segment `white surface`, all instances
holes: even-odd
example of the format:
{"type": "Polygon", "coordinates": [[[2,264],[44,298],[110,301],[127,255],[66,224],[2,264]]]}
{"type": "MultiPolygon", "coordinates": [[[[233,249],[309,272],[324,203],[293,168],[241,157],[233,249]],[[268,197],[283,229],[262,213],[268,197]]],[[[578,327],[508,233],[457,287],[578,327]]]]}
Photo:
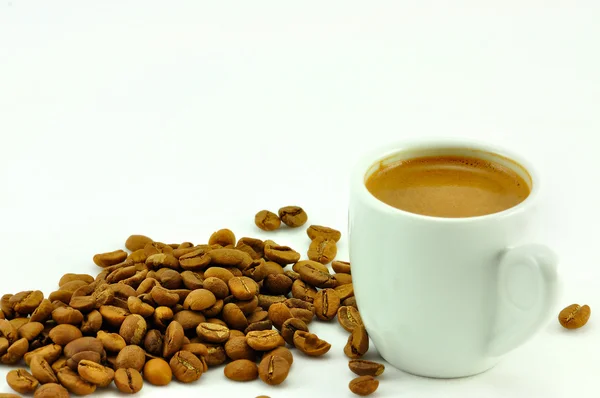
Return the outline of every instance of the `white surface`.
{"type": "MultiPolygon", "coordinates": [[[[590,304],[593,314],[587,327],[570,333],[551,321],[537,338],[506,357],[497,367],[477,377],[453,380],[431,380],[407,375],[388,367],[375,397],[597,397],[600,356],[599,322],[594,312],[600,297],[597,257],[598,195],[598,144],[600,94],[599,5],[592,2],[524,1],[508,0],[486,8],[479,1],[361,2],[219,2],[210,6],[189,2],[168,2],[162,8],[151,2],[41,2],[34,4],[5,0],[0,5],[0,204],[0,240],[3,250],[1,293],[37,287],[50,294],[63,272],[97,272],[90,259],[94,253],[119,248],[130,233],[145,233],[159,240],[202,242],[217,228],[230,227],[240,236],[273,237],[304,251],[309,241],[302,230],[270,234],[258,232],[251,222],[256,210],[297,203],[306,208],[311,222],[345,229],[349,171],[353,161],[365,150],[397,139],[429,135],[478,138],[516,149],[537,165],[546,181],[542,198],[547,217],[542,242],[550,244],[561,258],[560,271],[564,288],[556,310],[573,303],[590,304]]],[[[179,397],[256,397],[351,396],[346,386],[352,377],[341,350],[346,340],[339,326],[315,324],[310,327],[334,345],[326,360],[303,360],[299,354],[287,382],[277,389],[257,381],[240,385],[226,380],[219,369],[208,373],[196,384],[159,389],[144,387],[144,398],[177,393],[179,397]]],[[[347,239],[341,239],[339,259],[347,255],[347,239]]]]}
{"type": "Polygon", "coordinates": [[[348,223],[349,258],[351,263],[354,290],[361,316],[370,337],[384,359],[397,368],[414,375],[442,378],[454,378],[479,374],[495,366],[503,355],[532,337],[554,314],[557,296],[557,256],[545,246],[534,243],[539,235],[540,184],[536,168],[505,148],[481,144],[468,140],[437,140],[413,140],[390,143],[362,156],[353,169],[351,178],[348,223]],[[437,218],[401,211],[375,198],[365,187],[365,176],[371,175],[379,164],[390,164],[412,157],[438,155],[480,156],[488,160],[500,162],[516,171],[525,168],[532,183],[531,193],[522,203],[504,211],[479,217],[461,218],[437,218]],[[424,314],[415,321],[415,314],[424,314]]]}

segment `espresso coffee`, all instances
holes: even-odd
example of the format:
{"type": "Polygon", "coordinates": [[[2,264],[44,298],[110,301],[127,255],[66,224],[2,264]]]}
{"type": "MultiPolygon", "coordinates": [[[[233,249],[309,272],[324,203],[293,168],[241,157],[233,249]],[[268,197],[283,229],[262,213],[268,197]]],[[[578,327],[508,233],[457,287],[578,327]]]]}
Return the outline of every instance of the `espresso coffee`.
{"type": "Polygon", "coordinates": [[[380,167],[366,180],[366,187],[373,196],[385,203],[396,208],[421,215],[450,218],[459,218],[481,216],[498,212],[514,207],[526,199],[530,192],[530,187],[520,175],[511,169],[496,162],[467,156],[433,156],[408,159],[380,167]]]}

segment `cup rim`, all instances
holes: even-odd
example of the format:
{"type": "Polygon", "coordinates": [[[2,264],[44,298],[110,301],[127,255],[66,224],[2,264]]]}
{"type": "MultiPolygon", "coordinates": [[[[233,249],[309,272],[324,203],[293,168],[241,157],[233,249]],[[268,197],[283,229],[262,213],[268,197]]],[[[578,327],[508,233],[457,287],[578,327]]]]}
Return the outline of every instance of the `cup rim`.
{"type": "Polygon", "coordinates": [[[351,175],[351,188],[354,194],[358,195],[364,202],[375,209],[394,216],[399,215],[412,218],[416,220],[444,223],[468,223],[505,218],[523,212],[531,206],[537,196],[540,189],[540,177],[531,163],[518,154],[501,146],[476,140],[466,139],[418,139],[392,142],[370,151],[361,156],[355,165],[351,175]],[[527,198],[517,205],[499,212],[479,216],[454,218],[423,215],[396,208],[380,200],[370,193],[366,187],[365,176],[369,169],[378,162],[401,152],[431,149],[461,149],[486,152],[506,158],[520,165],[529,175],[531,179],[531,189],[527,198]]]}

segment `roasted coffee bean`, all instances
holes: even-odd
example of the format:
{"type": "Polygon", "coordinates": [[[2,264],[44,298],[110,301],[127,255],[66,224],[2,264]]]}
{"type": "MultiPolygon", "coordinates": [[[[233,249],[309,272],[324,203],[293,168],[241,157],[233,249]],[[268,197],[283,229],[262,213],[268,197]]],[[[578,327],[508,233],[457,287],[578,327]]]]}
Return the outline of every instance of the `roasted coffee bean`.
{"type": "Polygon", "coordinates": [[[102,387],[106,387],[113,381],[114,377],[114,371],[110,368],[104,366],[95,362],[87,360],[83,360],[79,362],[77,370],[80,377],[84,380],[97,386],[102,387]]]}
{"type": "Polygon", "coordinates": [[[229,379],[235,381],[248,381],[255,380],[258,376],[258,368],[255,362],[245,359],[239,359],[232,362],[225,366],[224,371],[225,376],[229,379]]]}
{"type": "Polygon", "coordinates": [[[136,296],[137,294],[135,289],[131,286],[121,282],[119,283],[111,284],[110,287],[113,292],[115,297],[118,297],[123,299],[127,299],[132,296],[136,296]]]}
{"type": "Polygon", "coordinates": [[[105,350],[109,352],[118,352],[126,346],[127,344],[124,338],[120,335],[116,333],[110,333],[103,331],[99,331],[97,335],[97,339],[101,342],[105,350]]]}
{"type": "Polygon", "coordinates": [[[204,315],[208,318],[217,316],[221,313],[224,306],[224,300],[219,299],[210,307],[202,311],[204,315]]]}
{"type": "Polygon", "coordinates": [[[310,260],[317,261],[323,264],[329,263],[334,259],[337,254],[337,246],[335,241],[320,236],[315,238],[311,243],[308,250],[307,254],[310,260]]]}
{"type": "Polygon", "coordinates": [[[335,287],[337,287],[348,284],[352,284],[352,277],[350,274],[342,273],[337,273],[332,276],[332,277],[336,282],[337,286],[335,287]]]}
{"type": "Polygon", "coordinates": [[[284,270],[284,275],[285,275],[293,281],[300,279],[300,275],[296,272],[292,270],[286,270],[285,272],[284,270]]]}
{"type": "Polygon", "coordinates": [[[64,387],[59,384],[55,383],[49,383],[41,386],[36,390],[33,396],[35,398],[69,398],[69,392],[64,387]]]}
{"type": "Polygon", "coordinates": [[[342,301],[342,305],[344,306],[353,307],[356,309],[358,309],[355,296],[351,297],[350,297],[342,301]]]}
{"type": "Polygon", "coordinates": [[[344,352],[346,356],[352,359],[356,359],[361,357],[368,351],[369,347],[369,340],[366,329],[362,325],[354,329],[349,337],[346,345],[344,348],[344,352]]]}
{"type": "Polygon", "coordinates": [[[196,329],[197,335],[205,341],[212,343],[222,343],[228,340],[229,336],[229,329],[225,326],[220,325],[207,322],[203,322],[205,323],[200,323],[196,329]]]}
{"type": "Polygon", "coordinates": [[[18,363],[24,356],[27,352],[29,348],[29,343],[27,339],[23,338],[16,340],[13,344],[9,346],[6,353],[0,357],[0,361],[4,364],[12,365],[18,363]]]}
{"type": "Polygon", "coordinates": [[[53,304],[54,308],[57,308],[59,302],[64,303],[62,304],[68,305],[72,297],[73,293],[68,291],[60,290],[50,293],[50,294],[48,298],[53,304]]]}
{"type": "Polygon", "coordinates": [[[264,243],[262,240],[248,237],[244,237],[239,239],[235,248],[242,251],[248,253],[253,260],[259,259],[264,256],[264,243]]]}
{"type": "Polygon", "coordinates": [[[105,356],[105,351],[101,354],[94,351],[82,351],[75,354],[67,359],[67,366],[71,368],[72,370],[76,371],[78,365],[81,360],[88,360],[93,362],[100,363],[103,361],[103,356],[105,356]]]}
{"type": "Polygon", "coordinates": [[[340,307],[340,298],[336,291],[332,289],[322,289],[316,294],[314,301],[315,315],[320,319],[326,321],[332,320],[336,316],[337,312],[340,307]]]}
{"type": "Polygon", "coordinates": [[[154,326],[161,329],[161,330],[167,327],[170,321],[173,319],[174,315],[173,311],[169,307],[161,306],[155,309],[153,316],[154,326]]]}
{"type": "Polygon", "coordinates": [[[310,225],[307,230],[307,234],[312,241],[319,237],[322,237],[326,239],[332,240],[337,243],[341,237],[341,232],[337,230],[328,227],[317,225],[310,225]]]}
{"type": "Polygon", "coordinates": [[[269,274],[263,281],[263,286],[270,294],[277,295],[287,295],[291,290],[292,284],[293,282],[290,278],[283,274],[269,274]]]}
{"type": "Polygon", "coordinates": [[[128,256],[126,252],[122,250],[116,250],[116,251],[98,254],[94,255],[93,262],[100,267],[107,267],[113,265],[118,264],[126,260],[127,256],[128,256]]]}
{"type": "Polygon", "coordinates": [[[270,320],[266,320],[264,321],[260,321],[249,324],[247,328],[246,329],[245,328],[243,334],[247,334],[252,331],[256,331],[271,330],[273,326],[273,324],[270,320]]]}
{"type": "Polygon", "coordinates": [[[190,292],[183,304],[184,308],[195,311],[199,311],[204,310],[210,307],[215,304],[217,299],[212,292],[206,289],[197,289],[190,292]]]}
{"type": "Polygon", "coordinates": [[[128,315],[130,315],[128,311],[122,308],[111,305],[104,305],[99,308],[100,315],[101,314],[104,321],[108,324],[114,327],[120,327],[123,322],[128,315]]]}
{"type": "Polygon", "coordinates": [[[145,319],[140,315],[136,314],[132,314],[127,316],[121,325],[119,333],[123,338],[127,344],[139,345],[143,340],[145,336],[147,329],[147,324],[145,319]]]}
{"type": "MultiPolygon", "coordinates": [[[[336,281],[332,277],[327,270],[323,270],[320,266],[316,266],[317,262],[308,260],[298,262],[294,267],[294,270],[299,273],[302,281],[312,286],[320,288],[332,288],[336,286],[336,281]]],[[[293,283],[299,282],[297,281],[293,283]]]]}
{"type": "Polygon", "coordinates": [[[227,356],[232,360],[246,359],[254,361],[256,358],[256,352],[248,344],[245,337],[236,337],[228,340],[225,344],[224,348],[227,356]]]}
{"type": "Polygon", "coordinates": [[[247,321],[248,319],[249,324],[256,322],[267,320],[268,320],[268,312],[261,309],[258,309],[247,316],[247,321]]]}
{"type": "Polygon", "coordinates": [[[201,376],[204,370],[202,362],[192,352],[181,350],[174,354],[169,363],[173,375],[179,382],[188,383],[198,380],[201,376]]]}
{"type": "Polygon", "coordinates": [[[205,359],[209,367],[218,366],[224,363],[227,359],[227,358],[223,345],[206,344],[207,349],[208,353],[205,359]]]}
{"type": "Polygon", "coordinates": [[[195,251],[199,249],[197,248],[199,247],[193,246],[192,247],[178,248],[173,251],[173,253],[172,253],[175,258],[179,259],[184,255],[195,251]]]}
{"type": "Polygon", "coordinates": [[[210,291],[214,294],[217,299],[223,299],[229,295],[229,288],[226,282],[218,278],[214,277],[206,277],[206,273],[205,275],[206,279],[204,280],[203,285],[204,289],[206,289],[210,291]]]}
{"type": "Polygon", "coordinates": [[[163,346],[164,344],[164,340],[163,336],[159,330],[151,329],[146,335],[144,342],[144,347],[147,353],[157,356],[162,355],[163,346]]]}
{"type": "Polygon", "coordinates": [[[67,367],[68,368],[63,368],[58,372],[57,376],[61,384],[70,392],[76,395],[88,395],[94,393],[96,389],[96,385],[86,381],[79,376],[76,372],[67,367]]]}
{"type": "Polygon", "coordinates": [[[342,261],[336,260],[331,263],[332,268],[335,273],[351,274],[351,266],[349,262],[342,261]]]}
{"type": "Polygon", "coordinates": [[[157,276],[160,283],[165,289],[178,289],[182,287],[183,283],[182,277],[180,273],[172,269],[166,268],[162,268],[157,271],[157,276]]]}
{"type": "Polygon", "coordinates": [[[48,362],[44,358],[40,356],[36,356],[31,360],[30,367],[31,371],[34,378],[38,380],[40,384],[53,383],[58,383],[58,380],[52,368],[48,362]]]}
{"type": "Polygon", "coordinates": [[[294,346],[307,355],[312,356],[319,356],[323,355],[328,352],[331,347],[331,345],[325,341],[320,339],[315,334],[299,330],[297,330],[294,335],[294,346]]]}
{"type": "Polygon", "coordinates": [[[21,396],[17,394],[9,393],[0,393],[0,398],[21,398],[21,396]]]}
{"type": "Polygon", "coordinates": [[[341,306],[338,310],[337,316],[339,324],[343,327],[346,331],[351,332],[358,327],[364,326],[360,315],[358,311],[355,307],[349,306],[341,306]]]}
{"type": "Polygon", "coordinates": [[[18,337],[25,338],[29,341],[33,340],[43,331],[44,327],[43,323],[35,322],[29,322],[18,328],[18,337]]]}
{"type": "Polygon", "coordinates": [[[10,297],[9,302],[15,312],[23,315],[30,314],[38,307],[44,298],[44,296],[42,292],[38,290],[34,291],[26,291],[18,293],[10,297]]]}
{"type": "Polygon", "coordinates": [[[210,249],[206,247],[200,247],[179,257],[179,263],[181,267],[185,270],[192,271],[199,271],[205,269],[211,263],[212,259],[209,253],[210,249]]]}
{"type": "Polygon", "coordinates": [[[279,346],[285,345],[285,341],[278,331],[274,330],[267,330],[263,331],[252,331],[247,334],[246,339],[248,345],[253,349],[257,351],[268,351],[273,349],[279,346]]]}
{"type": "Polygon", "coordinates": [[[288,318],[282,325],[281,330],[281,334],[283,338],[286,342],[292,346],[294,345],[294,335],[297,330],[308,332],[309,330],[305,322],[299,319],[295,318],[288,318]]]}
{"type": "Polygon", "coordinates": [[[62,352],[62,347],[56,344],[52,344],[37,349],[29,352],[24,355],[25,362],[29,366],[33,357],[39,354],[43,358],[49,363],[51,364],[58,359],[62,352]]]}
{"type": "Polygon", "coordinates": [[[142,249],[146,246],[146,244],[153,242],[154,241],[150,238],[146,236],[142,235],[132,235],[127,238],[127,239],[125,243],[125,247],[129,250],[133,252],[142,249]]]}
{"type": "Polygon", "coordinates": [[[140,315],[145,318],[149,317],[153,314],[155,309],[150,305],[144,302],[136,296],[129,297],[127,302],[129,311],[132,314],[136,314],[140,315]]]}
{"type": "Polygon", "coordinates": [[[208,268],[203,275],[205,279],[212,278],[217,278],[221,280],[226,283],[232,278],[234,277],[234,275],[229,269],[221,267],[217,267],[216,266],[208,268]]]}
{"type": "Polygon", "coordinates": [[[278,296],[275,296],[260,294],[256,297],[258,297],[258,306],[260,306],[263,310],[268,311],[271,305],[275,304],[276,303],[281,303],[285,302],[286,298],[286,297],[282,295],[278,296]]]}
{"type": "Polygon", "coordinates": [[[140,347],[136,345],[128,345],[119,352],[116,359],[116,365],[117,369],[122,368],[132,368],[141,371],[145,363],[146,358],[146,354],[144,350],[140,347]]]}
{"type": "Polygon", "coordinates": [[[246,276],[252,279],[256,282],[260,282],[269,274],[268,269],[265,264],[266,264],[265,260],[261,258],[262,259],[254,260],[243,272],[243,276],[246,276]]]}
{"type": "Polygon", "coordinates": [[[180,265],[179,260],[169,253],[159,253],[148,256],[145,262],[146,266],[149,270],[157,270],[161,268],[168,268],[176,270],[180,269],[180,265]]]}
{"type": "Polygon", "coordinates": [[[145,279],[148,273],[148,269],[145,269],[141,270],[137,270],[136,273],[132,276],[121,281],[119,284],[122,284],[127,285],[133,288],[137,288],[141,282],[145,279]]]}
{"type": "Polygon", "coordinates": [[[337,294],[341,300],[354,296],[354,291],[352,282],[347,284],[337,285],[334,289],[337,294]]]}
{"type": "Polygon", "coordinates": [[[9,344],[11,344],[15,342],[18,338],[18,332],[17,330],[10,321],[3,319],[4,320],[0,320],[0,337],[3,337],[7,339],[9,344]]]}
{"type": "Polygon", "coordinates": [[[188,289],[194,290],[203,288],[203,277],[200,273],[196,272],[189,271],[185,271],[181,273],[183,285],[188,289]]]}
{"type": "Polygon", "coordinates": [[[4,355],[8,349],[9,345],[9,343],[7,339],[3,337],[1,338],[0,339],[0,355],[4,355]]]}
{"type": "Polygon", "coordinates": [[[288,226],[293,228],[302,226],[307,222],[308,218],[307,214],[301,207],[295,206],[287,206],[279,209],[278,213],[280,218],[282,222],[288,226]]]}
{"type": "Polygon", "coordinates": [[[291,264],[297,262],[300,258],[300,254],[291,248],[287,246],[273,245],[265,245],[264,254],[267,259],[283,266],[284,265],[291,264]]]}
{"type": "Polygon", "coordinates": [[[183,344],[184,334],[184,330],[182,326],[176,321],[172,321],[167,328],[165,332],[163,344],[162,356],[165,358],[169,358],[176,352],[180,350],[183,344]]]}
{"type": "Polygon", "coordinates": [[[38,380],[31,375],[26,369],[16,369],[8,372],[6,378],[7,384],[15,391],[24,394],[29,394],[35,391],[39,384],[38,380]]]}
{"type": "Polygon", "coordinates": [[[58,324],[65,324],[78,325],[82,323],[83,319],[83,315],[80,311],[70,307],[59,307],[52,311],[52,319],[58,324]]]}
{"type": "Polygon", "coordinates": [[[559,322],[564,328],[571,329],[576,329],[581,327],[586,324],[590,317],[591,311],[589,306],[585,305],[581,306],[577,304],[572,304],[562,310],[559,314],[558,318],[559,322]]]}
{"type": "Polygon", "coordinates": [[[265,231],[272,231],[277,229],[281,226],[281,221],[278,215],[274,213],[267,210],[260,210],[255,216],[254,221],[256,226],[261,229],[265,231]]]}
{"type": "Polygon", "coordinates": [[[205,322],[206,320],[205,316],[199,312],[188,310],[183,310],[173,315],[173,320],[179,322],[184,329],[184,330],[188,330],[195,329],[199,323],[205,322]]]}
{"type": "Polygon", "coordinates": [[[50,330],[49,335],[50,339],[56,344],[63,346],[65,346],[72,341],[82,337],[81,331],[76,327],[70,324],[59,324],[50,330]]]}
{"type": "Polygon", "coordinates": [[[170,254],[173,252],[173,248],[168,245],[161,242],[149,242],[145,244],[144,249],[145,254],[149,257],[155,254],[159,254],[163,253],[166,254],[170,254]]]}
{"type": "Polygon", "coordinates": [[[115,270],[110,273],[106,278],[106,282],[110,284],[114,284],[128,278],[132,277],[136,272],[136,266],[131,266],[123,267],[115,270]]]}
{"type": "Polygon", "coordinates": [[[85,315],[83,322],[81,326],[81,332],[85,335],[92,335],[97,333],[100,329],[102,325],[103,321],[102,316],[99,311],[95,310],[85,315]]]}
{"type": "Polygon", "coordinates": [[[201,357],[205,357],[208,355],[208,351],[207,346],[201,343],[187,343],[189,344],[184,344],[182,347],[182,351],[188,351],[200,358],[201,357]]]}
{"type": "Polygon", "coordinates": [[[125,262],[128,263],[133,264],[140,263],[144,263],[147,258],[147,256],[143,248],[143,247],[139,249],[131,252],[125,262]]]}
{"type": "Polygon", "coordinates": [[[17,330],[23,326],[29,322],[29,319],[25,317],[16,317],[18,318],[14,318],[9,321],[17,330]]]}
{"type": "Polygon", "coordinates": [[[130,368],[126,369],[120,368],[115,371],[114,382],[119,391],[123,393],[134,394],[138,392],[142,389],[143,385],[143,379],[140,373],[137,369],[130,368]]]}
{"type": "Polygon", "coordinates": [[[53,310],[53,307],[50,300],[44,299],[31,315],[30,322],[44,322],[49,319],[53,310]]]}
{"type": "Polygon", "coordinates": [[[253,312],[258,308],[258,298],[259,297],[255,296],[252,299],[248,300],[233,300],[232,302],[236,304],[244,314],[245,315],[247,316],[253,312]]]}
{"type": "Polygon", "coordinates": [[[217,244],[224,247],[230,245],[235,245],[236,241],[235,234],[231,230],[227,229],[220,229],[212,234],[209,239],[208,245],[213,245],[217,244]]]}
{"type": "Polygon", "coordinates": [[[235,277],[230,279],[228,283],[229,288],[231,293],[236,299],[241,300],[249,300],[258,294],[258,291],[256,282],[248,277],[243,276],[241,277],[235,277]]]}
{"type": "Polygon", "coordinates": [[[223,319],[231,329],[243,330],[248,326],[248,322],[246,317],[239,307],[235,304],[229,303],[223,307],[222,314],[223,319]]]}
{"type": "Polygon", "coordinates": [[[262,360],[263,359],[272,356],[278,356],[283,358],[288,362],[290,366],[293,364],[293,355],[291,351],[287,348],[283,346],[281,346],[269,351],[264,353],[262,360]]]}
{"type": "Polygon", "coordinates": [[[378,380],[371,376],[361,376],[352,380],[349,384],[349,388],[354,394],[362,396],[366,396],[371,394],[377,390],[379,384],[378,380]]]}
{"type": "Polygon", "coordinates": [[[212,249],[208,254],[210,258],[210,265],[229,266],[239,268],[241,271],[247,267],[251,264],[253,260],[248,253],[238,250],[229,248],[212,249]]]}
{"type": "Polygon", "coordinates": [[[101,354],[104,349],[102,342],[98,339],[94,337],[83,337],[70,341],[64,348],[64,355],[69,358],[80,352],[88,351],[92,351],[101,354]]]}
{"type": "Polygon", "coordinates": [[[378,376],[382,374],[385,369],[384,365],[376,362],[365,360],[354,359],[349,361],[349,368],[351,371],[359,376],[378,376]]]}
{"type": "Polygon", "coordinates": [[[275,355],[265,357],[262,359],[258,368],[259,376],[264,383],[271,385],[277,385],[282,383],[287,378],[290,368],[289,362],[285,359],[276,355],[275,355]]]}
{"type": "Polygon", "coordinates": [[[269,318],[277,329],[281,329],[284,322],[288,319],[292,318],[292,315],[288,306],[283,302],[273,304],[269,307],[268,312],[269,318]]]}
{"type": "Polygon", "coordinates": [[[150,293],[153,288],[159,284],[158,280],[155,279],[149,275],[151,273],[149,273],[144,281],[140,283],[136,290],[136,295],[139,296],[146,293],[150,293]]]}
{"type": "Polygon", "coordinates": [[[96,302],[92,296],[73,296],[69,302],[69,306],[81,312],[86,313],[94,309],[96,302]]]}
{"type": "Polygon", "coordinates": [[[308,285],[300,279],[293,282],[291,291],[293,299],[295,298],[312,303],[316,295],[317,291],[313,286],[308,285]]]}
{"type": "Polygon", "coordinates": [[[312,311],[300,308],[292,308],[291,307],[290,312],[291,313],[293,318],[296,318],[301,320],[307,324],[307,325],[311,323],[312,321],[314,316],[314,312],[312,311]]]}
{"type": "Polygon", "coordinates": [[[172,372],[171,368],[167,362],[163,359],[159,358],[155,358],[150,360],[145,364],[143,372],[143,378],[151,384],[158,386],[164,386],[170,383],[172,379],[172,372]]]}

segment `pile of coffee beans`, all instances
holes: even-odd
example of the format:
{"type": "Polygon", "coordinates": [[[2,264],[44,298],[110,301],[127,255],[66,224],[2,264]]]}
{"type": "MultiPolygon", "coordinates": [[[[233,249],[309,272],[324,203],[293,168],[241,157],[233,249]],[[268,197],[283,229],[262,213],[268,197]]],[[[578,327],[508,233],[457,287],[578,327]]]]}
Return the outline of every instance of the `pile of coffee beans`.
{"type": "MultiPolygon", "coordinates": [[[[2,295],[0,302],[0,362],[10,365],[27,364],[29,371],[22,367],[8,372],[7,383],[15,391],[23,394],[34,393],[35,398],[91,394],[112,384],[123,393],[138,393],[145,382],[159,386],[167,385],[174,379],[181,383],[196,382],[208,368],[224,366],[224,376],[233,381],[261,380],[268,385],[279,385],[285,381],[292,367],[294,349],[302,355],[318,357],[326,354],[332,346],[310,331],[309,324],[316,318],[322,321],[336,320],[350,334],[343,352],[350,358],[349,367],[358,377],[350,382],[349,389],[357,395],[369,395],[379,387],[377,377],[385,371],[383,364],[359,359],[369,350],[369,340],[354,299],[350,263],[334,260],[341,233],[331,228],[311,224],[306,231],[312,242],[308,251],[308,260],[302,260],[299,252],[270,240],[243,237],[237,240],[232,230],[223,229],[213,233],[205,244],[182,243],[166,244],[142,235],[132,235],[124,242],[128,251],[120,250],[93,255],[93,262],[103,270],[96,276],[73,273],[63,275],[58,282],[58,289],[47,297],[39,290],[2,295]],[[330,263],[334,273],[325,265],[330,263]]],[[[279,228],[281,222],[291,227],[303,226],[307,220],[305,211],[295,205],[279,209],[279,216],[265,210],[256,215],[255,222],[263,231],[279,228]]]]}

